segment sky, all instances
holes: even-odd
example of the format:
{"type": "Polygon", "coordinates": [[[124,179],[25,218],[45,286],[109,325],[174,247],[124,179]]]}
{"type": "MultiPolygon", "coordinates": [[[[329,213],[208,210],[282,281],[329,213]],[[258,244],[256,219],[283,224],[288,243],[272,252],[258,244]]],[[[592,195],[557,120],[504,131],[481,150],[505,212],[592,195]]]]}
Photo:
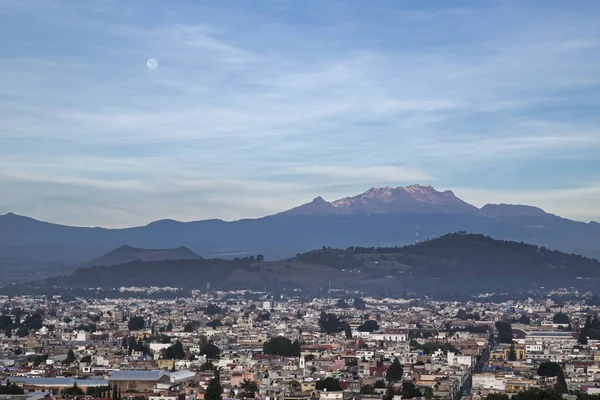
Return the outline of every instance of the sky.
{"type": "Polygon", "coordinates": [[[452,189],[457,196],[477,206],[492,203],[529,204],[577,221],[600,220],[600,2],[595,0],[567,1],[322,1],[155,1],[149,0],[49,1],[0,0],[0,213],[13,212],[48,221],[79,226],[125,227],[144,224],[163,218],[182,220],[254,218],[276,213],[321,196],[328,200],[355,195],[375,186],[431,185],[440,190],[452,189]],[[157,69],[146,66],[149,58],[158,60],[157,69]]]}

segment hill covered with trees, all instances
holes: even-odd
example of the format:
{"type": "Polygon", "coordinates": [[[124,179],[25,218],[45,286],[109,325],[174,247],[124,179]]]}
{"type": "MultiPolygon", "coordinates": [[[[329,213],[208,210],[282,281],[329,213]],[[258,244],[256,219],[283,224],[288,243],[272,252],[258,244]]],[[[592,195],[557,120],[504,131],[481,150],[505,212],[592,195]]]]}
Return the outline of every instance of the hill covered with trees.
{"type": "Polygon", "coordinates": [[[70,275],[47,279],[36,284],[82,288],[133,286],[168,286],[189,289],[204,289],[209,281],[214,289],[264,289],[277,290],[300,287],[325,288],[330,280],[332,287],[358,289],[367,292],[383,292],[394,295],[406,291],[422,293],[455,293],[516,292],[543,287],[554,288],[574,286],[583,289],[594,289],[600,281],[600,261],[576,255],[567,254],[527,244],[493,239],[486,236],[459,232],[417,244],[401,247],[350,247],[346,249],[323,248],[278,261],[265,261],[261,255],[228,260],[218,259],[171,260],[149,262],[137,261],[115,266],[82,268],[70,275]]]}
{"type": "Polygon", "coordinates": [[[346,249],[335,249],[324,247],[318,250],[296,255],[295,260],[329,266],[340,270],[357,269],[373,278],[382,277],[396,277],[409,286],[414,287],[439,287],[433,280],[455,285],[456,291],[462,292],[464,288],[475,289],[479,288],[493,291],[553,285],[568,285],[589,286],[590,281],[596,281],[600,276],[600,261],[577,255],[564,253],[524,243],[493,239],[483,235],[459,232],[413,245],[401,247],[350,247],[346,249]]]}

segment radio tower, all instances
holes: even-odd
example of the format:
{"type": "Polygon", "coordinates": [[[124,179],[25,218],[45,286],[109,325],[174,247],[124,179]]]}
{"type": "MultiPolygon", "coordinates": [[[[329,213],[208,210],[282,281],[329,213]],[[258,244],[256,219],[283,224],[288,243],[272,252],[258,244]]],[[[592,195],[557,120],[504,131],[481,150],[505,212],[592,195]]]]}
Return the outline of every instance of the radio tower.
{"type": "Polygon", "coordinates": [[[415,244],[418,244],[419,242],[419,224],[417,220],[417,223],[415,233],[416,237],[415,238],[415,244]]]}

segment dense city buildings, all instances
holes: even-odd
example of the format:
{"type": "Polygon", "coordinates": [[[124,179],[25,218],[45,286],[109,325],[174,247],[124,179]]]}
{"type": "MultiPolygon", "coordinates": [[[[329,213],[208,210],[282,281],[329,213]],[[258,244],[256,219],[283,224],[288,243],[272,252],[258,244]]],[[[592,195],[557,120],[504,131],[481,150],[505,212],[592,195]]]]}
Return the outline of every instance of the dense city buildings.
{"type": "Polygon", "coordinates": [[[493,302],[485,296],[462,302],[436,300],[362,297],[359,293],[332,291],[327,296],[311,298],[299,292],[276,294],[243,291],[202,293],[194,291],[191,297],[172,299],[151,299],[144,295],[149,289],[139,288],[140,298],[102,299],[23,296],[2,299],[1,336],[2,397],[26,398],[87,396],[91,398],[171,400],[234,398],[259,398],[265,400],[435,398],[445,399],[480,398],[505,394],[509,396],[537,389],[567,394],[600,394],[600,328],[597,299],[565,293],[534,300],[493,302]]]}

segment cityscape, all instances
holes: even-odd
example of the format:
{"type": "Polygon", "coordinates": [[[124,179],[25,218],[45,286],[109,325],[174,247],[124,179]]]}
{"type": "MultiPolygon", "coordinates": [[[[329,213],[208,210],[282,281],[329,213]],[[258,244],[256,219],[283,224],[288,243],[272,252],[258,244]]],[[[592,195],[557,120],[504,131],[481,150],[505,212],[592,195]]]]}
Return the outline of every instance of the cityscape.
{"type": "MultiPolygon", "coordinates": [[[[194,291],[190,297],[167,299],[134,298],[110,299],[64,299],[59,296],[19,296],[2,298],[2,339],[3,397],[39,399],[47,396],[168,400],[214,399],[220,398],[280,400],[287,399],[393,399],[397,398],[480,399],[504,396],[523,398],[549,392],[575,399],[599,394],[600,363],[600,297],[566,291],[549,293],[542,298],[496,302],[483,295],[468,301],[439,301],[424,297],[410,298],[361,297],[360,293],[329,289],[326,296],[314,298],[300,291],[273,294],[247,291],[194,291]]],[[[141,294],[151,289],[137,288],[141,294]]]]}
{"type": "Polygon", "coordinates": [[[0,400],[600,400],[600,0],[217,0],[0,0],[0,400]]]}

